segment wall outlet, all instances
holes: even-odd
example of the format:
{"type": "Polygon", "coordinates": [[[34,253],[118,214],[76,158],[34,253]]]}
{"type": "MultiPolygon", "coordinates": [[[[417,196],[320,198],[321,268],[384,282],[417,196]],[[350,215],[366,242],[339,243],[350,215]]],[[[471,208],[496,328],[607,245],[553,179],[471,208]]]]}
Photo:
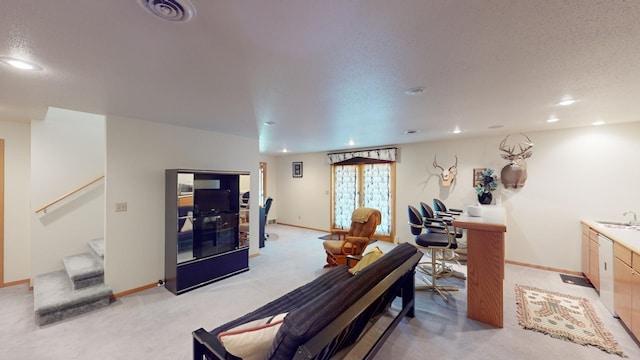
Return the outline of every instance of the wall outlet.
{"type": "Polygon", "coordinates": [[[117,202],[119,203],[115,203],[115,211],[118,212],[126,212],[127,210],[127,203],[125,202],[117,202]]]}

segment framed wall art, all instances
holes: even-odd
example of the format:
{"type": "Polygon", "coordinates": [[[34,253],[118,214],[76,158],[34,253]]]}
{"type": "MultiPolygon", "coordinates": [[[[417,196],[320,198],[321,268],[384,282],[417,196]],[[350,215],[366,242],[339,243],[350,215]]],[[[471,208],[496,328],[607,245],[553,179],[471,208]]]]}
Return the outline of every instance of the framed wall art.
{"type": "Polygon", "coordinates": [[[301,162],[292,162],[292,177],[295,178],[302,178],[303,176],[303,163],[301,162]]]}
{"type": "Polygon", "coordinates": [[[484,184],[483,173],[487,168],[474,168],[473,171],[473,187],[474,187],[480,184],[484,184]]]}

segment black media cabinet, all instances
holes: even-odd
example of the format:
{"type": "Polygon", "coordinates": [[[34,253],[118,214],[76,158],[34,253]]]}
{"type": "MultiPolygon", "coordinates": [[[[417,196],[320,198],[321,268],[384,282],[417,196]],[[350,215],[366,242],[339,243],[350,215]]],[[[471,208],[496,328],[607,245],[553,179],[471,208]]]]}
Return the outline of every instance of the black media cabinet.
{"type": "Polygon", "coordinates": [[[239,177],[249,173],[178,169],[166,169],[165,177],[165,287],[176,295],[227,277],[249,270],[248,262],[249,246],[240,246],[238,225],[240,204],[239,177]]]}

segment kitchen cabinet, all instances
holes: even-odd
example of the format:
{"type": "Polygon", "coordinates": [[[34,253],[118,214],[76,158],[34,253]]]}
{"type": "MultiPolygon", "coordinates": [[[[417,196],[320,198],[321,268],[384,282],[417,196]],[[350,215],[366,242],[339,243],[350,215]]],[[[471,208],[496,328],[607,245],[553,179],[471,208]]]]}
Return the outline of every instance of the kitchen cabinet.
{"type": "Polygon", "coordinates": [[[599,251],[598,232],[583,223],[582,238],[582,271],[587,278],[588,278],[598,292],[600,288],[599,259],[599,251]]]}
{"type": "MultiPolygon", "coordinates": [[[[615,224],[604,224],[600,222],[582,221],[582,237],[581,241],[582,255],[582,262],[581,269],[594,285],[599,277],[594,274],[595,268],[592,263],[592,259],[598,260],[598,255],[593,254],[594,250],[600,252],[600,248],[593,245],[603,245],[598,243],[598,234],[613,240],[613,271],[613,302],[615,312],[628,330],[636,339],[640,338],[640,232],[635,229],[625,228],[615,224]]],[[[598,284],[597,289],[602,297],[602,292],[600,288],[603,284],[598,284]]]]}
{"type": "Polygon", "coordinates": [[[632,324],[632,288],[634,281],[634,277],[633,270],[631,266],[631,262],[632,254],[630,250],[616,243],[615,242],[614,247],[615,260],[614,258],[614,307],[617,314],[624,323],[629,325],[632,324]]]}
{"type": "Polygon", "coordinates": [[[640,254],[633,252],[632,255],[633,261],[632,274],[631,299],[632,297],[631,308],[631,329],[636,339],[640,338],[640,254]]]}
{"type": "Polygon", "coordinates": [[[615,242],[614,247],[615,260],[614,275],[614,303],[615,309],[622,321],[633,334],[636,338],[640,337],[640,255],[615,242]]]}
{"type": "Polygon", "coordinates": [[[586,224],[582,224],[581,257],[581,270],[584,275],[589,278],[588,274],[590,273],[589,262],[589,256],[590,258],[589,249],[590,244],[589,231],[590,227],[586,224]]]}

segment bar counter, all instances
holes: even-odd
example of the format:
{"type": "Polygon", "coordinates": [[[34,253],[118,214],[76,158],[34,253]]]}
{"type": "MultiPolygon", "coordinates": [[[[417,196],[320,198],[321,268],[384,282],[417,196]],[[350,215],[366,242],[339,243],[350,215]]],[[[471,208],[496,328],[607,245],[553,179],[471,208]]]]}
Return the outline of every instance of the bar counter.
{"type": "Polygon", "coordinates": [[[459,216],[454,219],[453,225],[467,230],[467,318],[479,321],[498,327],[503,328],[503,320],[505,241],[506,224],[504,208],[496,206],[483,206],[482,217],[459,216]]]}

